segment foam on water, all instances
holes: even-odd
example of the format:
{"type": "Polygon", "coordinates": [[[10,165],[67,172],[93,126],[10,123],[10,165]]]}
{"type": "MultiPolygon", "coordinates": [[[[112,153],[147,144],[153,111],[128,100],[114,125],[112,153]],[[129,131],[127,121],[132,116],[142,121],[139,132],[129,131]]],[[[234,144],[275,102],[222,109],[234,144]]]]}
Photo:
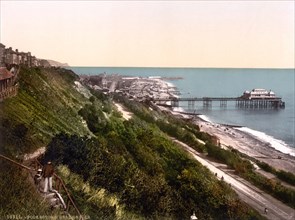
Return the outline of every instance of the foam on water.
{"type": "Polygon", "coordinates": [[[173,107],[173,111],[178,112],[185,112],[185,109],[181,107],[173,107]]]}
{"type": "Polygon", "coordinates": [[[213,123],[209,118],[208,116],[204,115],[198,115],[198,117],[205,121],[213,124],[213,123]]]}
{"type": "Polygon", "coordinates": [[[284,141],[276,139],[273,137],[263,132],[254,130],[246,127],[243,127],[239,128],[234,128],[247,133],[250,134],[260,140],[267,143],[272,147],[281,152],[286,154],[290,154],[291,156],[295,156],[295,150],[287,145],[284,141]]]}
{"type": "Polygon", "coordinates": [[[165,81],[165,82],[167,85],[167,86],[172,88],[176,86],[173,84],[173,83],[165,81]]]}
{"type": "Polygon", "coordinates": [[[165,82],[167,86],[170,91],[171,92],[172,90],[172,93],[169,94],[176,98],[177,98],[180,96],[173,93],[174,90],[175,92],[175,88],[176,88],[174,84],[170,82],[166,81],[163,82],[165,82]]]}

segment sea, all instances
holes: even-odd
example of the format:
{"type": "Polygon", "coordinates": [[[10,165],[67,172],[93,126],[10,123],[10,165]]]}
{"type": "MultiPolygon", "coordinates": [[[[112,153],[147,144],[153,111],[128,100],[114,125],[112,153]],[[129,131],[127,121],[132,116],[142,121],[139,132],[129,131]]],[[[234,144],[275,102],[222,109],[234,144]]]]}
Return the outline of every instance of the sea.
{"type": "Polygon", "coordinates": [[[175,80],[167,80],[167,82],[174,85],[179,91],[181,97],[237,97],[242,95],[246,90],[250,91],[255,88],[261,88],[272,91],[285,102],[285,108],[274,109],[250,108],[245,109],[236,107],[234,102],[228,102],[226,108],[220,106],[220,102],[213,102],[211,108],[203,107],[203,102],[196,102],[194,106],[188,106],[188,103],[181,102],[179,107],[184,111],[194,112],[201,115],[200,117],[209,122],[223,124],[241,126],[239,129],[253,136],[258,139],[267,143],[272,147],[284,153],[295,156],[295,93],[294,89],[295,85],[295,69],[253,69],[243,68],[239,69],[233,68],[148,68],[126,67],[68,67],[78,74],[97,75],[102,73],[111,74],[117,74],[127,76],[133,76],[146,77],[155,76],[177,78],[182,78],[175,80]]]}

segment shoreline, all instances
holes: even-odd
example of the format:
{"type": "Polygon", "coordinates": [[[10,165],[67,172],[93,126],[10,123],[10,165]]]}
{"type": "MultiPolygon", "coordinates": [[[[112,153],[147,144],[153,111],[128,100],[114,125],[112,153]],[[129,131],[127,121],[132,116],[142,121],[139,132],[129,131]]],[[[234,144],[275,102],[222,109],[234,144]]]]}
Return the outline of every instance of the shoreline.
{"type": "Polygon", "coordinates": [[[197,124],[202,132],[205,132],[209,134],[218,138],[220,142],[220,146],[225,149],[228,149],[229,146],[248,156],[258,160],[266,163],[278,170],[282,170],[288,172],[295,173],[295,157],[289,154],[286,154],[272,147],[267,143],[260,140],[256,137],[246,132],[237,129],[238,125],[228,125],[215,123],[204,120],[201,116],[205,116],[203,115],[194,114],[193,117],[185,112],[175,111],[171,108],[164,107],[162,106],[158,106],[161,111],[168,111],[173,115],[187,119],[191,119],[193,123],[197,124]]]}
{"type": "MultiPolygon", "coordinates": [[[[254,131],[250,128],[239,125],[223,124],[216,123],[211,121],[205,121],[209,118],[206,115],[195,113],[186,112],[183,108],[172,108],[167,106],[163,108],[168,108],[172,114],[180,114],[183,118],[194,117],[193,122],[200,126],[200,131],[208,132],[211,135],[216,136],[220,141],[221,146],[225,148],[228,146],[232,147],[243,153],[260,161],[264,162],[277,169],[283,170],[288,172],[295,173],[295,150],[289,146],[290,151],[294,150],[294,156],[288,153],[285,153],[277,149],[273,146],[267,140],[262,140],[258,137],[253,134],[246,131],[240,130],[244,128],[254,131]]],[[[169,90],[169,87],[175,89],[175,85],[162,79],[157,79],[161,87],[168,88],[167,91],[169,90]]],[[[172,94],[168,92],[169,96],[172,94]]],[[[164,94],[159,94],[160,96],[164,94]]]]}
{"type": "MultiPolygon", "coordinates": [[[[206,121],[199,115],[195,114],[193,119],[193,123],[197,124],[202,132],[205,132],[218,138],[220,142],[221,147],[226,148],[231,147],[251,157],[268,164],[276,169],[281,170],[288,172],[295,173],[295,157],[277,150],[269,145],[269,143],[264,142],[260,140],[256,137],[244,131],[238,130],[237,127],[241,127],[243,126],[233,125],[220,124],[206,121]]],[[[171,114],[180,116],[184,118],[190,117],[184,112],[174,111],[170,109],[171,114]]]]}
{"type": "Polygon", "coordinates": [[[284,153],[270,146],[270,144],[266,142],[260,140],[255,136],[244,131],[239,130],[235,127],[222,124],[207,122],[197,116],[193,121],[200,127],[200,131],[213,135],[219,138],[221,146],[227,147],[228,146],[232,147],[243,153],[260,161],[264,162],[277,169],[282,170],[293,173],[295,172],[295,157],[289,154],[284,153]]]}
{"type": "MultiPolygon", "coordinates": [[[[181,108],[181,111],[179,108],[173,109],[166,106],[172,114],[176,114],[180,115],[185,118],[193,118],[193,123],[197,124],[200,128],[200,131],[205,132],[218,138],[220,142],[221,147],[227,148],[229,146],[243,153],[260,161],[264,162],[268,164],[276,169],[282,170],[288,172],[295,173],[295,154],[295,149],[289,146],[285,146],[290,152],[290,153],[285,153],[277,149],[265,140],[261,140],[260,138],[249,132],[241,130],[241,129],[245,128],[255,132],[262,133],[268,136],[268,135],[260,131],[256,131],[250,128],[241,125],[221,124],[205,120],[208,119],[206,115],[202,114],[194,113],[190,113],[181,108]],[[293,155],[289,154],[293,151],[292,153],[293,155]]],[[[175,87],[171,82],[167,82],[162,80],[166,85],[171,85],[175,87]]],[[[281,141],[270,136],[274,140],[281,141]]]]}

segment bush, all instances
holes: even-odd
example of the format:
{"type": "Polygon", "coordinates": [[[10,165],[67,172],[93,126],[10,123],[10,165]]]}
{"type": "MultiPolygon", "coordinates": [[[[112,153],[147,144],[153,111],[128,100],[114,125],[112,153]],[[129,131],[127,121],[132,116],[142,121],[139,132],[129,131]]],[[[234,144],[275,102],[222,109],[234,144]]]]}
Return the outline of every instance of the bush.
{"type": "Polygon", "coordinates": [[[244,177],[249,180],[261,189],[269,193],[278,199],[289,205],[290,207],[295,208],[295,191],[291,189],[289,189],[285,187],[279,182],[269,179],[263,176],[253,172],[250,172],[246,174],[245,173],[244,177]]]}
{"type": "Polygon", "coordinates": [[[276,174],[278,178],[294,186],[295,186],[295,175],[293,173],[284,171],[282,170],[278,171],[276,171],[276,174]]]}

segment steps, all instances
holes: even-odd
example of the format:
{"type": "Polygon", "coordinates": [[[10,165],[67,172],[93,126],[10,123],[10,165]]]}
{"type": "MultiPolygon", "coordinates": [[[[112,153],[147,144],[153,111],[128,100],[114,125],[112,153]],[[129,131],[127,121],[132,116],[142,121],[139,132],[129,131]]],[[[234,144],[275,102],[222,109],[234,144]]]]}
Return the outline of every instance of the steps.
{"type": "Polygon", "coordinates": [[[29,179],[36,187],[36,191],[44,198],[43,202],[45,201],[49,203],[52,210],[54,209],[61,210],[61,215],[65,215],[71,219],[72,218],[69,212],[70,207],[74,208],[74,212],[76,213],[79,220],[83,220],[84,218],[75,204],[73,200],[62,179],[55,174],[53,176],[53,183],[57,190],[54,189],[49,192],[43,192],[44,186],[44,180],[41,176],[40,168],[41,164],[37,159],[31,158],[22,162],[25,164],[20,163],[9,158],[1,154],[0,153],[0,158],[7,161],[16,166],[25,170],[30,174],[29,179]],[[59,190],[62,189],[65,197],[67,200],[67,206],[59,190]]]}
{"type": "MultiPolygon", "coordinates": [[[[44,187],[44,183],[45,183],[44,179],[42,178],[40,182],[36,184],[35,182],[37,189],[41,195],[44,199],[45,200],[50,204],[51,209],[59,209],[65,211],[67,210],[67,207],[62,196],[58,191],[54,189],[46,193],[43,191],[44,187]]],[[[38,172],[34,171],[34,177],[37,173],[38,172]]]]}

